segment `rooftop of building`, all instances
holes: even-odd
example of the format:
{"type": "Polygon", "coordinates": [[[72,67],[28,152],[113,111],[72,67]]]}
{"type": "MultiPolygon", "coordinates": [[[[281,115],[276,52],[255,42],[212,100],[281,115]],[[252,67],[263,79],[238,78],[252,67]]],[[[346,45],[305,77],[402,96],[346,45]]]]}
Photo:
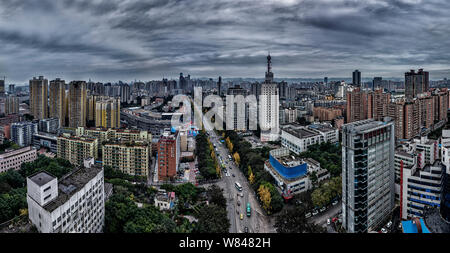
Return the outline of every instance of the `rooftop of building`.
{"type": "Polygon", "coordinates": [[[175,199],[175,192],[168,192],[162,191],[158,191],[155,196],[155,198],[159,201],[163,201],[168,202],[175,199]]]}
{"type": "Polygon", "coordinates": [[[362,133],[372,131],[375,129],[384,127],[385,126],[394,122],[392,121],[387,121],[389,122],[381,121],[376,121],[373,119],[365,119],[367,120],[363,120],[349,123],[343,125],[343,129],[352,130],[362,133]]]}
{"type": "Polygon", "coordinates": [[[51,139],[57,140],[55,139],[57,139],[57,135],[45,132],[40,132],[39,130],[39,132],[32,134],[35,136],[51,139]]]}
{"type": "Polygon", "coordinates": [[[65,175],[59,180],[58,185],[58,196],[53,200],[44,206],[44,209],[51,212],[67,201],[87,183],[95,177],[99,173],[104,169],[101,166],[95,165],[89,168],[83,167],[84,166],[79,167],[65,175]]]}
{"type": "Polygon", "coordinates": [[[117,140],[110,140],[103,143],[103,145],[109,145],[119,146],[136,147],[145,147],[149,146],[149,143],[145,141],[123,141],[119,139],[115,139],[117,140]]]}
{"type": "Polygon", "coordinates": [[[28,178],[32,181],[39,186],[42,186],[46,184],[52,180],[56,178],[56,177],[45,171],[40,171],[42,172],[37,172],[30,176],[28,178]]]}
{"type": "Polygon", "coordinates": [[[406,151],[401,148],[397,148],[395,151],[396,156],[397,155],[400,155],[404,157],[414,158],[415,155],[412,153],[410,153],[406,151]]]}
{"type": "Polygon", "coordinates": [[[322,132],[328,132],[336,130],[336,129],[329,125],[325,124],[312,124],[307,126],[308,128],[316,130],[322,132]]]}
{"type": "Polygon", "coordinates": [[[301,139],[310,137],[318,135],[317,134],[317,133],[305,127],[298,124],[291,124],[293,123],[289,124],[283,125],[282,130],[296,137],[301,139]]]}
{"type": "Polygon", "coordinates": [[[305,177],[308,171],[308,166],[307,162],[294,156],[290,154],[289,150],[286,148],[275,149],[270,151],[269,156],[269,160],[265,162],[267,167],[281,178],[287,183],[295,181],[301,178],[305,177]]]}
{"type": "Polygon", "coordinates": [[[442,166],[443,166],[442,162],[438,159],[431,165],[429,164],[425,165],[422,169],[417,169],[413,175],[413,176],[418,177],[420,177],[420,172],[431,172],[431,168],[439,167],[440,165],[441,169],[443,169],[442,166]]]}
{"type": "Polygon", "coordinates": [[[70,140],[78,140],[88,142],[94,142],[98,139],[87,136],[77,136],[71,135],[69,136],[65,135],[61,135],[59,136],[58,137],[58,138],[62,138],[70,140]]]}
{"type": "Polygon", "coordinates": [[[90,128],[85,128],[85,131],[98,131],[105,132],[112,131],[122,133],[141,133],[142,131],[137,129],[133,129],[117,128],[98,127],[88,127],[90,128]]]}
{"type": "Polygon", "coordinates": [[[446,222],[441,216],[439,208],[426,208],[424,214],[424,219],[423,217],[424,222],[429,229],[432,233],[450,233],[450,223],[446,222]]]}

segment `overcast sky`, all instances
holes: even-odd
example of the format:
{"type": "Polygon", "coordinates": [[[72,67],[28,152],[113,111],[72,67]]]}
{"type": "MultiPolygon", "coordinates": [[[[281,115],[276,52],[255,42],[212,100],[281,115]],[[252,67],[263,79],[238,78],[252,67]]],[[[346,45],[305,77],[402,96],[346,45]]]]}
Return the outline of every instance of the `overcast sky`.
{"type": "Polygon", "coordinates": [[[34,76],[43,75],[50,80],[60,76],[68,81],[73,80],[115,81],[146,80],[166,78],[177,78],[180,72],[196,77],[264,77],[267,51],[272,55],[274,77],[350,77],[353,69],[360,69],[363,79],[378,76],[401,78],[408,69],[424,68],[429,71],[431,80],[450,76],[450,1],[444,0],[212,0],[148,0],[144,1],[90,0],[0,0],[0,76],[7,75],[7,82],[25,83],[34,76]]]}

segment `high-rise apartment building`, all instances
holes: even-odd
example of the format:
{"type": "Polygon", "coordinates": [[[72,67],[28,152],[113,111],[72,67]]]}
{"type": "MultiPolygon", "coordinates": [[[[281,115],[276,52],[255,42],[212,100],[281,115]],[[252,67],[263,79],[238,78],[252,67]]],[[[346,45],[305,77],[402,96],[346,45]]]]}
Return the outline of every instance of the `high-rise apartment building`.
{"type": "Polygon", "coordinates": [[[131,91],[131,87],[127,84],[121,84],[120,87],[120,102],[124,103],[128,103],[130,100],[131,91]]]}
{"type": "Polygon", "coordinates": [[[220,75],[218,81],[217,86],[218,92],[218,96],[221,96],[222,80],[222,78],[220,75]]]}
{"type": "Polygon", "coordinates": [[[38,131],[38,123],[34,122],[19,122],[15,123],[11,123],[11,139],[12,141],[20,146],[28,146],[32,144],[32,140],[33,134],[37,133],[38,131]]]}
{"type": "Polygon", "coordinates": [[[96,101],[98,97],[97,95],[89,95],[87,98],[87,121],[90,126],[95,125],[95,119],[96,101]]]}
{"type": "Polygon", "coordinates": [[[423,69],[419,69],[417,73],[416,74],[415,70],[410,70],[410,72],[406,72],[405,75],[405,96],[407,99],[411,99],[415,97],[419,94],[426,92],[429,90],[429,72],[423,71],[423,69]]]}
{"type": "Polygon", "coordinates": [[[372,84],[372,89],[374,90],[378,88],[382,88],[383,83],[382,78],[383,77],[374,77],[372,84]]]}
{"type": "Polygon", "coordinates": [[[427,128],[431,128],[433,126],[435,118],[435,104],[433,103],[433,99],[430,95],[429,93],[423,93],[417,96],[417,101],[413,101],[417,103],[418,103],[418,108],[419,112],[418,118],[420,126],[427,128]]]}
{"type": "Polygon", "coordinates": [[[120,126],[120,102],[119,98],[103,97],[99,97],[95,102],[95,127],[117,128],[121,127],[120,126]]]}
{"type": "Polygon", "coordinates": [[[289,89],[287,82],[283,81],[281,82],[279,82],[278,85],[279,91],[279,95],[280,99],[286,99],[288,97],[288,93],[289,89]]]}
{"type": "Polygon", "coordinates": [[[91,157],[97,160],[98,154],[98,139],[83,136],[81,137],[75,136],[71,136],[67,134],[62,134],[64,135],[58,136],[57,145],[57,157],[69,160],[72,164],[79,165],[83,164],[84,159],[91,157]]]}
{"type": "Polygon", "coordinates": [[[259,122],[261,130],[261,134],[260,138],[262,142],[273,141],[277,141],[279,138],[279,92],[278,85],[274,83],[273,76],[274,76],[271,70],[271,57],[269,54],[267,57],[267,71],[265,75],[265,82],[261,86],[261,92],[259,98],[259,122]]]}
{"type": "Polygon", "coordinates": [[[372,118],[376,120],[383,120],[384,117],[388,116],[389,107],[390,99],[391,101],[390,94],[391,93],[385,93],[384,94],[383,89],[377,89],[374,91],[369,93],[368,100],[369,109],[368,110],[368,118],[372,118]]]}
{"type": "Polygon", "coordinates": [[[66,117],[64,107],[65,97],[66,93],[65,86],[66,86],[65,81],[60,79],[61,78],[57,78],[57,79],[50,81],[50,86],[49,109],[49,117],[54,118],[58,118],[59,120],[59,125],[61,126],[65,126],[65,119],[66,117]]]}
{"type": "Polygon", "coordinates": [[[13,95],[7,95],[5,101],[5,115],[16,114],[20,113],[19,112],[19,99],[17,96],[13,95]]]}
{"type": "Polygon", "coordinates": [[[57,133],[57,132],[60,127],[60,122],[58,118],[47,118],[49,119],[44,119],[39,121],[39,125],[38,127],[39,131],[49,133],[57,133]]]}
{"type": "Polygon", "coordinates": [[[9,87],[8,93],[10,94],[14,94],[15,92],[15,85],[14,84],[10,84],[9,87]]]}
{"type": "Polygon", "coordinates": [[[104,227],[105,207],[104,172],[103,167],[94,165],[92,159],[91,162],[70,172],[59,179],[47,172],[43,171],[35,173],[27,178],[27,199],[29,220],[33,223],[39,232],[44,233],[101,233],[104,227]]]}
{"type": "Polygon", "coordinates": [[[5,79],[0,79],[0,95],[4,95],[5,93],[5,79]]]}
{"type": "Polygon", "coordinates": [[[48,118],[48,80],[43,77],[44,76],[39,76],[39,78],[33,77],[33,79],[29,81],[29,91],[30,95],[29,99],[30,107],[30,114],[34,116],[34,119],[41,119],[48,118]]]}
{"type": "Polygon", "coordinates": [[[314,107],[313,110],[313,114],[314,118],[320,121],[331,121],[341,116],[342,116],[343,113],[342,112],[343,110],[339,108],[318,107],[317,107],[314,107]]]}
{"type": "Polygon", "coordinates": [[[394,147],[395,143],[394,134],[394,125],[390,118],[386,118],[383,122],[369,119],[342,125],[342,204],[343,226],[348,232],[355,233],[359,233],[370,232],[380,225],[389,215],[394,207],[395,194],[394,175],[394,147]]]}
{"type": "Polygon", "coordinates": [[[158,180],[164,180],[166,181],[172,179],[176,176],[178,169],[179,165],[180,151],[180,137],[179,132],[172,133],[168,130],[166,130],[160,138],[157,145],[157,158],[158,176],[158,180]]]}
{"type": "Polygon", "coordinates": [[[431,94],[431,97],[433,101],[434,113],[434,119],[437,121],[447,121],[447,115],[449,100],[449,96],[447,88],[443,88],[441,89],[434,89],[431,94]]]}
{"type": "Polygon", "coordinates": [[[361,85],[361,72],[359,70],[355,70],[354,72],[353,70],[352,77],[352,84],[355,86],[360,87],[361,85]]]}
{"type": "Polygon", "coordinates": [[[363,120],[368,118],[369,114],[368,112],[369,110],[369,102],[368,93],[364,91],[360,88],[356,88],[351,92],[347,92],[347,104],[346,117],[347,123],[363,120]]]}
{"type": "Polygon", "coordinates": [[[69,121],[68,126],[71,127],[86,126],[87,100],[87,94],[86,83],[83,81],[71,81],[69,87],[68,101],[68,105],[69,121]]]}
{"type": "Polygon", "coordinates": [[[226,114],[227,129],[229,128],[228,124],[231,124],[233,130],[248,130],[249,108],[249,104],[245,103],[245,101],[242,103],[237,102],[240,101],[238,96],[241,95],[244,101],[247,95],[247,90],[243,88],[239,85],[234,85],[236,86],[228,88],[227,95],[233,95],[234,97],[229,96],[225,97],[228,99],[232,99],[233,103],[226,101],[226,110],[231,110],[231,112],[226,114]]]}
{"type": "Polygon", "coordinates": [[[381,120],[385,117],[388,116],[390,99],[390,93],[384,93],[382,89],[377,89],[373,91],[362,90],[361,88],[356,88],[352,91],[347,93],[347,107],[346,114],[348,123],[365,119],[372,118],[376,120],[381,120]]]}
{"type": "Polygon", "coordinates": [[[148,176],[150,165],[151,150],[151,146],[148,142],[138,141],[127,142],[113,141],[113,142],[104,143],[102,152],[103,156],[103,162],[105,166],[109,166],[114,169],[120,170],[122,172],[130,175],[143,176],[148,176]]]}

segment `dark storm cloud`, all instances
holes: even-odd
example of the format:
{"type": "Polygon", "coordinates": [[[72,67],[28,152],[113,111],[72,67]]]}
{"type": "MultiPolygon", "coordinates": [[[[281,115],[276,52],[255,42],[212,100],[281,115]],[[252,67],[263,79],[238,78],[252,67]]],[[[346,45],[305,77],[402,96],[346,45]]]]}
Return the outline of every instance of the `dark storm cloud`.
{"type": "Polygon", "coordinates": [[[431,72],[431,77],[435,79],[449,76],[450,39],[450,18],[447,14],[450,2],[442,0],[259,0],[163,0],[143,1],[131,0],[56,0],[0,0],[0,75],[7,75],[10,81],[24,82],[35,75],[43,74],[51,78],[60,76],[68,80],[90,78],[107,81],[143,79],[142,80],[176,77],[180,72],[188,73],[192,76],[263,77],[265,69],[265,56],[269,50],[273,57],[273,67],[276,77],[321,77],[325,76],[348,77],[353,69],[360,69],[365,77],[380,75],[401,78],[404,72],[414,68],[425,68],[431,72]]]}

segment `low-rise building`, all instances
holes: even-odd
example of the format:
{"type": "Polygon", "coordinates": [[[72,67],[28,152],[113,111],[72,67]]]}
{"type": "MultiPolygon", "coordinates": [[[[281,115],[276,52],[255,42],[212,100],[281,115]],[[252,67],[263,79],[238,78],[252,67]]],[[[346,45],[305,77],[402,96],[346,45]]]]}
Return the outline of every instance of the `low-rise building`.
{"type": "Polygon", "coordinates": [[[49,149],[50,151],[51,152],[56,154],[57,152],[58,143],[57,141],[58,139],[56,135],[51,134],[43,132],[38,132],[33,135],[33,146],[39,149],[43,147],[49,149]]]}
{"type": "Polygon", "coordinates": [[[37,157],[37,150],[31,146],[27,146],[19,149],[13,150],[6,150],[5,153],[0,154],[0,173],[5,172],[12,169],[16,170],[20,169],[22,163],[35,161],[37,157]]]}
{"type": "Polygon", "coordinates": [[[35,173],[27,178],[27,199],[29,219],[36,227],[39,232],[46,233],[98,233],[103,231],[105,211],[104,176],[104,172],[102,167],[90,164],[89,167],[80,167],[67,174],[58,180],[56,177],[45,171],[35,173]]]}
{"type": "Polygon", "coordinates": [[[57,118],[49,118],[45,119],[39,120],[38,130],[42,132],[51,133],[57,133],[57,132],[60,127],[60,120],[57,118]]]}
{"type": "Polygon", "coordinates": [[[438,142],[435,140],[429,139],[425,136],[419,138],[415,138],[405,142],[402,142],[401,145],[396,148],[395,153],[394,161],[395,175],[395,196],[396,200],[400,200],[401,166],[405,168],[414,169],[423,169],[427,165],[433,165],[439,158],[439,151],[438,142]]]}
{"type": "Polygon", "coordinates": [[[329,124],[312,124],[305,127],[298,124],[292,123],[294,124],[283,125],[281,131],[281,142],[282,146],[287,147],[291,151],[297,154],[306,151],[310,145],[323,143],[324,142],[329,142],[334,143],[339,141],[339,133],[338,129],[334,128],[329,124]]]}
{"type": "Polygon", "coordinates": [[[97,159],[98,155],[98,141],[96,138],[92,138],[84,136],[79,137],[77,136],[72,136],[69,134],[64,134],[57,137],[57,157],[69,160],[72,164],[79,165],[83,164],[84,159],[91,157],[97,159]]]}
{"type": "Polygon", "coordinates": [[[441,191],[444,167],[439,159],[432,165],[427,165],[422,169],[414,165],[405,167],[404,165],[400,173],[402,178],[400,188],[401,219],[407,219],[413,217],[423,217],[424,208],[427,206],[434,207],[439,207],[441,202],[441,191]]]}
{"type": "Polygon", "coordinates": [[[78,127],[76,131],[76,136],[88,136],[98,138],[100,144],[105,141],[117,140],[119,139],[122,141],[143,141],[152,142],[152,134],[149,132],[144,130],[124,129],[110,128],[98,127],[90,128],[78,127]]]}
{"type": "Polygon", "coordinates": [[[115,141],[104,143],[103,148],[103,160],[104,166],[109,166],[122,172],[130,175],[143,176],[148,176],[150,164],[151,152],[151,146],[148,142],[141,141],[123,142],[115,141]]]}
{"type": "Polygon", "coordinates": [[[154,199],[154,203],[155,207],[159,208],[159,210],[170,210],[174,208],[176,203],[176,199],[175,192],[168,192],[168,193],[164,190],[159,190],[155,196],[154,199]]]}
{"type": "Polygon", "coordinates": [[[269,156],[269,160],[266,161],[264,165],[264,169],[269,172],[276,182],[276,184],[282,193],[282,196],[286,199],[292,198],[293,195],[307,191],[313,187],[313,183],[310,178],[311,174],[313,173],[317,176],[318,182],[320,182],[330,177],[330,175],[328,171],[320,167],[320,163],[310,158],[306,159],[299,159],[291,156],[288,149],[284,147],[270,151],[269,156]]]}

